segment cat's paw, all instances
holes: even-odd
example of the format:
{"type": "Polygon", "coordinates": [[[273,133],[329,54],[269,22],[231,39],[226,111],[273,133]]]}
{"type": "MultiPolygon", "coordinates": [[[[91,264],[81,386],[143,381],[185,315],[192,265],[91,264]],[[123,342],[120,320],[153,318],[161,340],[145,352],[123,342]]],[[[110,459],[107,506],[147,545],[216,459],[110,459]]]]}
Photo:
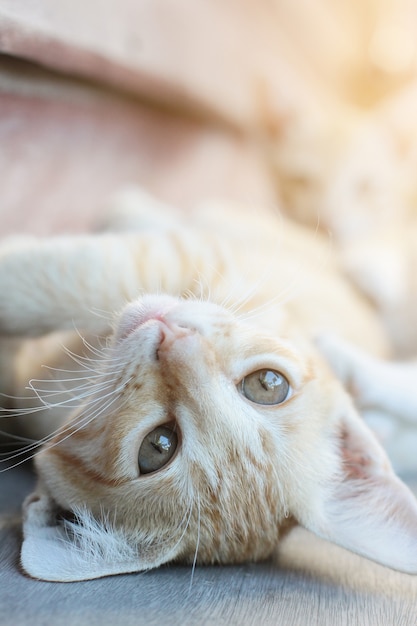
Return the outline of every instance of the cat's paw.
{"type": "Polygon", "coordinates": [[[41,491],[35,491],[28,495],[22,505],[24,524],[29,523],[34,526],[41,527],[54,525],[58,509],[57,505],[47,496],[41,491]]]}
{"type": "Polygon", "coordinates": [[[400,473],[417,471],[417,459],[416,455],[417,443],[417,432],[414,424],[410,424],[399,415],[388,412],[379,409],[371,408],[362,411],[361,415],[369,427],[374,433],[388,454],[396,472],[400,473]]]}

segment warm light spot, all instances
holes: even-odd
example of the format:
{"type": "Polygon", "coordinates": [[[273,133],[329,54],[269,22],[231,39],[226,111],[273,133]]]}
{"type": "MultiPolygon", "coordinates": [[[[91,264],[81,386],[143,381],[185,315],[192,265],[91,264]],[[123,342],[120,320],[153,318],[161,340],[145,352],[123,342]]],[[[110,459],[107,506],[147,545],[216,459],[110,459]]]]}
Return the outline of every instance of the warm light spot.
{"type": "Polygon", "coordinates": [[[391,21],[386,20],[376,29],[369,46],[369,56],[372,64],[386,72],[391,74],[398,73],[404,73],[411,70],[416,58],[417,47],[415,35],[402,24],[397,21],[391,21]]]}

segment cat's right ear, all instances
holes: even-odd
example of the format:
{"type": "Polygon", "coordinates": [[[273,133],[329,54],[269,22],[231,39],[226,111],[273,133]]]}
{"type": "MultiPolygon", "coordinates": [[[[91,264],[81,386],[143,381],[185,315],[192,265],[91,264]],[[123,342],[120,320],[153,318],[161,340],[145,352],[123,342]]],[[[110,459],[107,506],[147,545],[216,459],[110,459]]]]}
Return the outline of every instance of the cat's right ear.
{"type": "Polygon", "coordinates": [[[315,499],[307,505],[300,504],[298,520],[303,525],[320,536],[368,558],[394,569],[412,574],[417,574],[417,500],[403,482],[395,475],[388,458],[376,438],[353,407],[346,405],[341,416],[334,422],[334,432],[332,436],[337,467],[330,471],[328,475],[320,480],[315,499]]]}
{"type": "Polygon", "coordinates": [[[154,546],[149,542],[143,541],[142,545],[132,545],[124,534],[109,524],[95,520],[91,514],[81,511],[75,515],[74,521],[65,520],[55,502],[40,489],[28,497],[24,503],[23,540],[21,551],[21,566],[26,573],[36,579],[55,582],[72,582],[140,571],[154,568],[174,558],[179,549],[177,539],[172,545],[154,546]]]}

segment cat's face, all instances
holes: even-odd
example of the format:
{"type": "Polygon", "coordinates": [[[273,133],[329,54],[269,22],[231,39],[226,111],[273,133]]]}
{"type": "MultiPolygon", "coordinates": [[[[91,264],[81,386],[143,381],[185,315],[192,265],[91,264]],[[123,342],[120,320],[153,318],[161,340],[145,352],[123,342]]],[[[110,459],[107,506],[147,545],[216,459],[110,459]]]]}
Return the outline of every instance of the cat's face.
{"type": "MultiPolygon", "coordinates": [[[[349,459],[357,456],[356,444],[346,432],[345,416],[352,410],[345,393],[313,348],[301,350],[237,319],[225,309],[209,303],[148,296],[128,306],[118,320],[101,377],[91,384],[92,393],[71,420],[38,456],[37,465],[48,507],[79,513],[79,523],[62,525],[66,539],[71,535],[78,551],[90,551],[89,559],[97,559],[97,553],[106,552],[110,538],[117,543],[106,567],[91,566],[87,576],[77,560],[78,576],[84,578],[153,567],[176,558],[188,562],[237,562],[268,557],[276,546],[280,532],[292,518],[326,535],[325,503],[334,497],[332,484],[339,479],[343,463],[341,447],[349,459]]],[[[28,520],[32,504],[41,507],[37,497],[28,503],[28,520]]],[[[354,466],[363,469],[365,462],[354,460],[354,466]]]]}

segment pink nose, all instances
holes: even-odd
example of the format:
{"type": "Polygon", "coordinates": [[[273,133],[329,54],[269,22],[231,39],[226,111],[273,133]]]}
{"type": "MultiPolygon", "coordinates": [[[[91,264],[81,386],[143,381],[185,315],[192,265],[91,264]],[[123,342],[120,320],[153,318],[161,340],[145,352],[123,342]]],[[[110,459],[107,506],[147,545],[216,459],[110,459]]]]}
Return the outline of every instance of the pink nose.
{"type": "Polygon", "coordinates": [[[156,351],[157,359],[161,359],[166,358],[174,343],[187,337],[195,333],[195,331],[172,322],[168,322],[162,318],[158,318],[160,329],[160,338],[159,345],[156,351]]]}

